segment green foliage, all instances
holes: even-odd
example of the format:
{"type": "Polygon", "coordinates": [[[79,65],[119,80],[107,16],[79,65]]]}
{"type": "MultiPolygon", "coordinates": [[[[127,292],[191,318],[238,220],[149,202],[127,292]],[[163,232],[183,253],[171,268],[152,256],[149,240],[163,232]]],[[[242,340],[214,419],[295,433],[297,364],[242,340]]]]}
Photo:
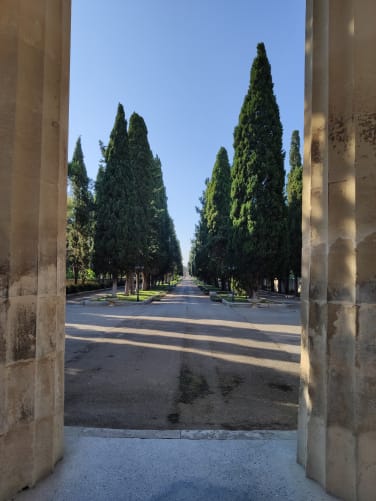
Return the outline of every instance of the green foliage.
{"type": "Polygon", "coordinates": [[[195,233],[190,254],[190,264],[191,268],[190,271],[191,275],[196,276],[204,281],[211,281],[212,277],[212,271],[210,266],[209,247],[208,248],[209,232],[207,222],[205,215],[206,211],[206,204],[208,185],[210,180],[206,178],[205,183],[206,187],[200,199],[201,207],[196,207],[196,210],[199,215],[199,221],[195,228],[195,233]]]}
{"type": "Polygon", "coordinates": [[[96,192],[96,214],[95,253],[94,266],[97,274],[110,273],[115,279],[129,268],[134,266],[136,254],[133,223],[135,219],[134,203],[135,191],[135,182],[130,160],[127,127],[123,106],[119,103],[115,122],[110,137],[109,143],[107,147],[102,146],[103,163],[99,169],[95,186],[96,192]]]}
{"type": "Polygon", "coordinates": [[[169,273],[174,277],[182,275],[183,273],[182,255],[179,241],[176,234],[174,223],[171,217],[169,216],[169,251],[169,273]]]}
{"type": "Polygon", "coordinates": [[[151,282],[155,283],[168,275],[169,277],[183,274],[182,256],[179,242],[177,238],[173,221],[168,212],[166,190],[163,181],[162,168],[160,159],[157,155],[153,160],[153,185],[151,207],[151,213],[152,217],[149,232],[148,244],[149,248],[149,265],[151,276],[151,282]]]}
{"type": "Polygon", "coordinates": [[[106,284],[95,281],[89,281],[82,284],[67,284],[66,289],[66,294],[71,294],[81,292],[104,289],[103,288],[107,285],[106,284]]]}
{"type": "Polygon", "coordinates": [[[158,157],[154,158],[148,142],[147,129],[143,118],[134,112],[131,117],[128,131],[123,107],[120,103],[108,146],[100,144],[103,157],[103,162],[99,169],[95,186],[96,196],[96,222],[94,266],[97,274],[109,273],[115,278],[125,273],[132,285],[135,266],[143,266],[144,283],[147,287],[166,274],[182,273],[182,261],[179,243],[177,239],[173,223],[168,213],[166,192],[163,182],[161,163],[158,157]]]}
{"type": "Polygon", "coordinates": [[[170,270],[169,238],[170,224],[167,203],[166,191],[163,180],[161,161],[157,155],[153,160],[153,167],[152,172],[153,188],[151,208],[152,214],[151,225],[149,239],[149,264],[153,282],[167,274],[170,270]]]}
{"type": "Polygon", "coordinates": [[[232,175],[231,197],[232,201],[231,213],[234,229],[234,247],[237,251],[235,257],[237,269],[236,274],[242,286],[248,291],[258,286],[263,277],[281,276],[285,271],[284,266],[286,259],[286,216],[284,196],[284,155],[282,149],[282,129],[277,102],[273,90],[271,71],[264,44],[260,43],[257,47],[257,55],[252,66],[249,90],[245,97],[239,118],[239,122],[234,133],[234,161],[232,175]]]}
{"type": "Polygon", "coordinates": [[[299,131],[295,129],[292,133],[290,149],[289,156],[289,161],[291,168],[298,166],[301,167],[302,165],[301,155],[300,150],[300,140],[299,131]]]}
{"type": "Polygon", "coordinates": [[[200,217],[195,229],[195,233],[190,253],[189,266],[189,271],[191,275],[199,277],[202,281],[214,283],[218,286],[221,279],[221,286],[225,288],[228,277],[228,264],[231,259],[230,250],[231,224],[229,215],[230,207],[230,197],[231,175],[230,167],[226,150],[222,147],[217,155],[211,178],[205,179],[205,188],[200,199],[201,206],[195,208],[200,217]]]}
{"type": "MultiPolygon", "coordinates": [[[[288,225],[289,247],[289,267],[296,279],[301,276],[301,259],[302,237],[301,221],[302,217],[302,168],[300,150],[300,140],[299,133],[296,129],[292,134],[290,152],[290,163],[291,169],[288,176],[287,190],[288,208],[288,225]]],[[[297,283],[295,283],[295,292],[297,292],[297,283]]]]}
{"type": "Polygon", "coordinates": [[[115,297],[111,295],[106,294],[96,299],[96,301],[102,302],[107,301],[114,301],[119,302],[123,301],[132,302],[136,302],[138,298],[138,300],[142,302],[149,300],[150,301],[161,301],[159,300],[167,294],[158,290],[140,290],[137,296],[136,292],[133,294],[117,293],[115,297]]]}
{"type": "Polygon", "coordinates": [[[228,267],[230,263],[230,250],[231,230],[230,209],[231,173],[230,166],[226,149],[222,147],[219,151],[217,155],[211,178],[208,184],[205,197],[206,201],[203,216],[206,220],[207,234],[207,250],[210,261],[209,267],[215,278],[221,277],[223,287],[225,283],[225,278],[228,274],[228,267]]]}
{"type": "Polygon", "coordinates": [[[73,155],[72,160],[68,165],[68,180],[70,191],[68,196],[67,213],[67,260],[68,274],[71,269],[76,285],[79,277],[84,282],[86,278],[85,270],[90,266],[91,262],[93,247],[93,230],[94,213],[93,196],[89,189],[89,178],[88,178],[82,150],[81,139],[78,138],[73,155]]]}
{"type": "Polygon", "coordinates": [[[129,131],[128,130],[129,141],[129,149],[131,166],[133,173],[135,185],[134,198],[134,219],[132,239],[136,242],[136,260],[135,265],[139,264],[149,269],[150,259],[149,246],[151,238],[151,226],[153,214],[152,206],[153,190],[153,156],[148,142],[146,125],[142,117],[134,112],[130,118],[129,131]]]}

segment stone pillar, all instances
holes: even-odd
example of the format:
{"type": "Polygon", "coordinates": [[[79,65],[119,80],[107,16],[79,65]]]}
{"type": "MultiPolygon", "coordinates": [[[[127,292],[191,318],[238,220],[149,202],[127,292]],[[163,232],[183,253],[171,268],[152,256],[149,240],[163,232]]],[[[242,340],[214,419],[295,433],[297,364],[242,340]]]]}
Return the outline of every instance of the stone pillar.
{"type": "Polygon", "coordinates": [[[22,488],[33,485],[37,480],[51,471],[63,453],[63,405],[64,393],[63,378],[64,348],[66,182],[70,33],[70,0],[1,0],[0,7],[0,293],[0,500],[6,499],[22,488]]]}
{"type": "Polygon", "coordinates": [[[347,500],[369,500],[375,498],[376,488],[376,192],[376,32],[375,28],[376,4],[375,0],[307,0],[305,118],[305,133],[303,207],[303,237],[302,350],[298,445],[298,461],[305,467],[307,475],[321,483],[330,493],[347,500]]]}

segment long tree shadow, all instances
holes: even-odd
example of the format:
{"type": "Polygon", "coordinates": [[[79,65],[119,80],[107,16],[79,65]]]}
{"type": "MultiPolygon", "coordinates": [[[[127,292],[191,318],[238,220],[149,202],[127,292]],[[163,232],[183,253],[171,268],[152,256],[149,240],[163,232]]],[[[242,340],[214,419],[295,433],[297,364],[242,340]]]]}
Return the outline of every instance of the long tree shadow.
{"type": "Polygon", "coordinates": [[[73,339],[97,343],[113,343],[117,345],[124,344],[149,348],[179,350],[183,351],[188,350],[204,356],[231,358],[239,363],[245,363],[253,358],[267,359],[299,363],[300,359],[300,355],[275,349],[265,345],[274,343],[272,341],[260,342],[261,336],[255,336],[252,338],[231,338],[227,337],[223,339],[220,335],[212,333],[211,335],[201,335],[197,333],[190,335],[186,332],[178,335],[175,331],[173,335],[161,330],[156,333],[156,329],[148,329],[144,328],[132,329],[128,325],[125,327],[118,327],[107,333],[101,332],[96,334],[91,325],[89,333],[83,334],[84,328],[76,328],[70,325],[68,339],[73,339]],[[182,341],[189,341],[189,348],[182,346],[182,341]],[[206,349],[209,341],[210,345],[210,351],[206,349]],[[258,346],[261,342],[263,347],[258,346]],[[147,334],[144,330],[148,330],[147,334]]]}
{"type": "MultiPolygon", "coordinates": [[[[233,333],[234,337],[248,339],[256,339],[268,337],[270,335],[276,335],[283,338],[283,344],[288,344],[300,346],[300,332],[293,333],[289,333],[282,329],[283,326],[290,326],[290,323],[283,323],[283,318],[275,319],[275,323],[258,320],[254,323],[248,322],[228,322],[227,326],[225,320],[217,319],[213,321],[209,318],[196,318],[192,320],[179,317],[142,316],[124,315],[114,316],[104,313],[99,316],[111,319],[117,318],[119,321],[118,327],[131,328],[135,328],[152,329],[165,332],[172,332],[184,334],[197,332],[198,333],[205,332],[205,335],[214,337],[229,336],[229,325],[233,333]]],[[[82,319],[88,317],[88,326],[93,322],[93,317],[98,317],[98,313],[83,312],[82,319]]]]}
{"type": "Polygon", "coordinates": [[[152,429],[170,428],[185,429],[195,428],[254,429],[262,428],[295,429],[299,378],[297,372],[284,371],[271,364],[267,366],[261,358],[259,363],[248,358],[244,364],[232,359],[217,358],[208,352],[187,352],[190,362],[189,367],[201,367],[197,373],[192,369],[187,385],[193,397],[189,400],[185,399],[182,387],[182,372],[177,369],[174,376],[168,375],[174,379],[173,391],[167,388],[166,373],[160,366],[174,365],[175,353],[184,354],[180,347],[171,347],[173,351],[149,343],[144,349],[149,360],[156,360],[150,366],[148,371],[138,367],[134,361],[140,356],[138,346],[122,343],[123,339],[91,340],[82,337],[74,339],[77,358],[69,361],[66,368],[65,423],[71,425],[117,428],[152,429]],[[201,369],[208,364],[214,367],[215,381],[210,379],[210,371],[201,369]]]}
{"type": "Polygon", "coordinates": [[[148,307],[92,310],[82,308],[74,310],[76,321],[67,324],[66,376],[66,424],[123,428],[218,428],[241,429],[268,428],[295,428],[297,411],[300,336],[297,327],[282,315],[269,314],[268,322],[256,312],[252,313],[252,322],[242,317],[228,321],[220,308],[205,297],[203,301],[206,315],[197,315],[203,307],[194,305],[196,318],[185,318],[185,308],[173,308],[174,315],[166,316],[166,306],[162,311],[158,305],[148,307]]]}

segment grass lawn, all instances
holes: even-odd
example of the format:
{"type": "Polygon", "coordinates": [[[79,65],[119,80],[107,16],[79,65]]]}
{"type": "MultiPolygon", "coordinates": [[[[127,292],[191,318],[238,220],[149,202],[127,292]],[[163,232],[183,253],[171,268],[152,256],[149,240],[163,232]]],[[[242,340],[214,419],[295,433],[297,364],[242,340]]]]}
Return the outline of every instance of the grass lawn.
{"type": "MultiPolygon", "coordinates": [[[[99,301],[110,301],[112,300],[137,302],[137,294],[126,295],[124,292],[118,292],[115,299],[111,294],[106,294],[97,299],[99,301]]],[[[158,290],[154,289],[154,290],[139,291],[139,302],[144,301],[154,296],[154,300],[157,300],[164,296],[167,293],[163,290],[158,290]]]]}
{"type": "MultiPolygon", "coordinates": [[[[247,296],[241,295],[240,296],[236,295],[234,297],[234,302],[243,303],[249,302],[248,301],[247,296]]],[[[221,297],[227,301],[232,302],[232,295],[230,294],[226,294],[228,295],[221,295],[221,297]]]]}

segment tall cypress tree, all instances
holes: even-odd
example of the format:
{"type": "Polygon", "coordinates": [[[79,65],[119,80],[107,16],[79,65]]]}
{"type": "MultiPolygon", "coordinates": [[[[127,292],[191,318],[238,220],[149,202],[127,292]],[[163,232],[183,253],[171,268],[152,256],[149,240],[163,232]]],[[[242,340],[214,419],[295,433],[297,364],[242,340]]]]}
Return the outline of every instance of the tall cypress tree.
{"type": "Polygon", "coordinates": [[[300,150],[300,142],[299,131],[294,130],[291,137],[290,156],[289,155],[291,169],[288,175],[287,191],[288,211],[289,256],[289,269],[293,272],[295,280],[295,293],[297,293],[298,285],[298,279],[301,275],[301,260],[302,238],[302,230],[301,226],[302,214],[302,164],[300,150]]]}
{"type": "Polygon", "coordinates": [[[92,194],[89,189],[89,180],[84,160],[80,136],[76,143],[73,155],[72,160],[68,165],[68,179],[70,183],[71,190],[70,197],[70,215],[68,219],[67,232],[68,263],[72,267],[75,283],[77,283],[79,276],[85,281],[86,271],[91,263],[91,257],[93,245],[93,199],[92,194]]]}
{"type": "Polygon", "coordinates": [[[130,160],[135,182],[135,210],[134,221],[136,225],[132,238],[137,242],[136,264],[144,266],[145,274],[150,274],[150,258],[149,247],[151,236],[151,226],[153,211],[152,205],[153,193],[153,156],[149,144],[147,136],[148,132],[143,118],[136,113],[133,113],[130,118],[128,135],[129,139],[129,144],[130,160]]]}
{"type": "Polygon", "coordinates": [[[211,178],[208,184],[206,198],[205,215],[208,232],[208,250],[210,258],[211,267],[216,281],[220,277],[223,290],[225,288],[226,276],[228,275],[229,257],[230,248],[229,245],[231,234],[230,205],[231,179],[231,173],[230,166],[226,149],[221,147],[217,155],[211,178]]]}
{"type": "MultiPolygon", "coordinates": [[[[93,261],[94,269],[97,275],[105,274],[109,273],[108,264],[108,259],[105,242],[106,229],[107,225],[105,217],[105,213],[104,209],[106,205],[106,193],[104,180],[105,178],[105,164],[103,159],[101,164],[100,164],[95,182],[95,220],[94,243],[94,252],[93,261]]],[[[102,149],[103,158],[104,156],[104,150],[102,149]]]]}
{"type": "Polygon", "coordinates": [[[149,259],[151,276],[151,281],[154,282],[159,278],[161,279],[168,271],[169,263],[169,216],[168,212],[166,191],[163,180],[162,167],[160,159],[157,155],[153,160],[153,192],[151,208],[152,212],[149,245],[149,259]]]}
{"type": "Polygon", "coordinates": [[[134,219],[134,199],[135,185],[130,162],[127,126],[123,105],[119,104],[114,124],[107,147],[102,147],[104,166],[98,173],[96,185],[96,221],[95,244],[95,268],[98,273],[110,273],[113,279],[113,294],[116,294],[117,280],[119,276],[133,266],[135,252],[131,232],[130,224],[134,219]]]}
{"type": "Polygon", "coordinates": [[[234,227],[234,249],[236,253],[237,275],[240,282],[249,292],[259,286],[262,278],[273,278],[283,273],[283,266],[286,261],[286,220],[284,196],[284,155],[282,149],[282,127],[279,114],[279,110],[273,90],[271,71],[264,44],[260,43],[257,47],[257,55],[252,65],[249,89],[240,112],[239,121],[234,133],[234,160],[231,192],[232,202],[231,214],[234,227]]]}
{"type": "Polygon", "coordinates": [[[207,223],[206,211],[208,187],[210,180],[208,177],[205,181],[205,188],[199,200],[201,205],[195,209],[199,215],[199,221],[195,228],[195,234],[192,242],[191,255],[191,260],[192,272],[200,279],[210,283],[216,280],[212,269],[209,250],[209,231],[207,223]]]}
{"type": "Polygon", "coordinates": [[[169,272],[173,275],[183,275],[183,266],[182,255],[179,241],[176,234],[174,223],[170,215],[168,219],[169,223],[169,272]]]}

